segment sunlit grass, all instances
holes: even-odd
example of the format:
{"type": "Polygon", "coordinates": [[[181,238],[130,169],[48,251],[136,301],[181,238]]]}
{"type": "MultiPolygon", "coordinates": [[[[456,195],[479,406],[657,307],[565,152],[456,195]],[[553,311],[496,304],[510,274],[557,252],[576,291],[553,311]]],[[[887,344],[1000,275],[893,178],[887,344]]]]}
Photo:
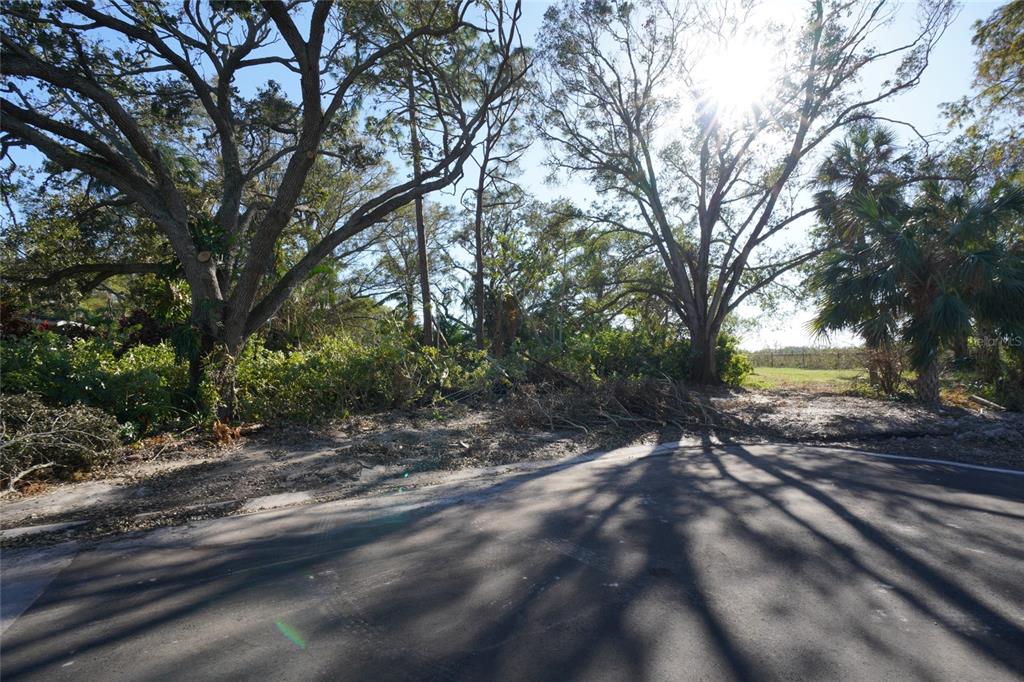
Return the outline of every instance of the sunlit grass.
{"type": "Polygon", "coordinates": [[[801,388],[851,390],[859,380],[863,380],[865,372],[861,370],[841,369],[811,369],[780,367],[758,367],[744,379],[743,387],[756,389],[801,388]]]}

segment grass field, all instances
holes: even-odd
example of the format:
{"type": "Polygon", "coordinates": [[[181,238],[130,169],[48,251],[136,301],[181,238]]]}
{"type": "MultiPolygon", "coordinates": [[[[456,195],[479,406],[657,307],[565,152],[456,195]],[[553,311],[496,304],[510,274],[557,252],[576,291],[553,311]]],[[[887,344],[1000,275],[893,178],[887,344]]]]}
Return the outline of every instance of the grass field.
{"type": "Polygon", "coordinates": [[[780,367],[757,367],[744,381],[744,386],[750,388],[770,389],[779,388],[799,388],[803,387],[821,389],[845,390],[850,389],[857,378],[862,378],[865,372],[861,370],[841,369],[811,369],[780,367]]]}

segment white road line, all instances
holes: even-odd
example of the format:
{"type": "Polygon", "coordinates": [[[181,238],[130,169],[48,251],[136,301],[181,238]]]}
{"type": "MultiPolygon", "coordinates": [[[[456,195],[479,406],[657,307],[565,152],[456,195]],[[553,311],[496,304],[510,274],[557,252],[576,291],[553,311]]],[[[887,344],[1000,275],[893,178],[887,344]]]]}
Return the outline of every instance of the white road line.
{"type": "Polygon", "coordinates": [[[1024,470],[1019,470],[985,466],[938,459],[875,453],[857,450],[851,452],[847,451],[847,454],[855,454],[873,457],[911,462],[920,462],[950,466],[996,473],[1008,474],[1016,476],[1024,476],[1024,470]]]}
{"type": "MultiPolygon", "coordinates": [[[[764,446],[766,447],[808,448],[816,450],[827,450],[845,455],[857,455],[917,463],[925,463],[949,466],[1017,476],[1024,476],[1024,470],[1002,468],[971,464],[939,459],[877,453],[845,448],[832,448],[822,445],[803,445],[791,443],[766,443],[750,444],[716,443],[712,447],[721,448],[739,447],[743,448],[764,446]]],[[[704,446],[678,445],[675,450],[693,449],[704,446]]],[[[657,446],[659,449],[664,446],[673,446],[672,442],[657,446]]],[[[663,454],[660,452],[652,452],[649,456],[655,454],[663,454]]]]}

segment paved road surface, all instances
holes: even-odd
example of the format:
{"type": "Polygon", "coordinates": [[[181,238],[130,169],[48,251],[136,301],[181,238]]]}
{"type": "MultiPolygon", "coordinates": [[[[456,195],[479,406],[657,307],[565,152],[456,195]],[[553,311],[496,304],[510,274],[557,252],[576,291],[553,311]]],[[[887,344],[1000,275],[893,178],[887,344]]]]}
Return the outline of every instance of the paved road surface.
{"type": "Polygon", "coordinates": [[[386,506],[425,498],[380,499],[372,511],[353,504],[334,504],[218,520],[102,544],[77,554],[3,636],[2,671],[4,680],[314,680],[466,679],[483,680],[660,680],[721,679],[1010,680],[1024,677],[1024,477],[790,446],[692,448],[644,457],[635,449],[520,475],[425,506],[386,506]]]}

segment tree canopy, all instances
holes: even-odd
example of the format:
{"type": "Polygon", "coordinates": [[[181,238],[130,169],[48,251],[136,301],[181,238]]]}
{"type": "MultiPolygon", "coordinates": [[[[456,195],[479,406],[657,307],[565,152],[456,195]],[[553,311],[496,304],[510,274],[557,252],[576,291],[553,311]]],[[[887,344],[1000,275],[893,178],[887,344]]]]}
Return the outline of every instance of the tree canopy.
{"type": "MultiPolygon", "coordinates": [[[[50,172],[71,175],[96,206],[129,205],[164,236],[191,292],[193,322],[205,337],[236,353],[244,340],[273,316],[299,283],[340,246],[424,194],[449,185],[461,175],[489,108],[523,73],[511,57],[518,46],[519,6],[491,3],[317,2],[311,5],[291,3],[111,2],[103,6],[73,0],[66,2],[14,2],[4,5],[3,34],[5,97],[0,101],[4,147],[31,145],[48,159],[50,172]],[[308,240],[284,270],[275,259],[282,238],[299,217],[312,173],[365,174],[381,161],[388,135],[395,125],[389,80],[411,76],[426,93],[421,105],[438,127],[432,144],[424,148],[423,169],[413,178],[359,183],[344,212],[324,228],[318,211],[308,240]],[[466,81],[454,47],[460,40],[487,44],[494,63],[490,81],[466,81]]],[[[111,271],[111,263],[82,263],[75,273],[111,271]]],[[[115,269],[143,271],[156,265],[148,261],[132,267],[117,263],[115,269]]]]}
{"type": "Polygon", "coordinates": [[[872,106],[918,84],[930,52],[953,16],[950,2],[925,3],[918,33],[897,45],[878,45],[878,34],[894,10],[883,3],[813,2],[790,26],[756,16],[745,3],[722,3],[709,8],[680,3],[597,1],[559,3],[548,11],[540,43],[541,64],[538,128],[552,148],[551,164],[560,171],[586,175],[607,203],[598,220],[640,243],[635,256],[658,261],[658,280],[641,275],[643,289],[666,300],[689,331],[694,351],[692,375],[711,381],[715,375],[713,349],[725,319],[743,302],[813,256],[811,252],[772,248],[786,228],[818,210],[813,202],[802,202],[800,190],[814,175],[805,160],[835,134],[853,123],[878,118],[872,106]],[[891,63],[895,76],[868,93],[857,88],[861,73],[876,63],[891,63]],[[737,83],[722,84],[723,79],[744,77],[756,70],[758,77],[743,83],[742,101],[737,101],[737,83]],[[768,54],[776,60],[769,66],[758,61],[768,54]]]}

